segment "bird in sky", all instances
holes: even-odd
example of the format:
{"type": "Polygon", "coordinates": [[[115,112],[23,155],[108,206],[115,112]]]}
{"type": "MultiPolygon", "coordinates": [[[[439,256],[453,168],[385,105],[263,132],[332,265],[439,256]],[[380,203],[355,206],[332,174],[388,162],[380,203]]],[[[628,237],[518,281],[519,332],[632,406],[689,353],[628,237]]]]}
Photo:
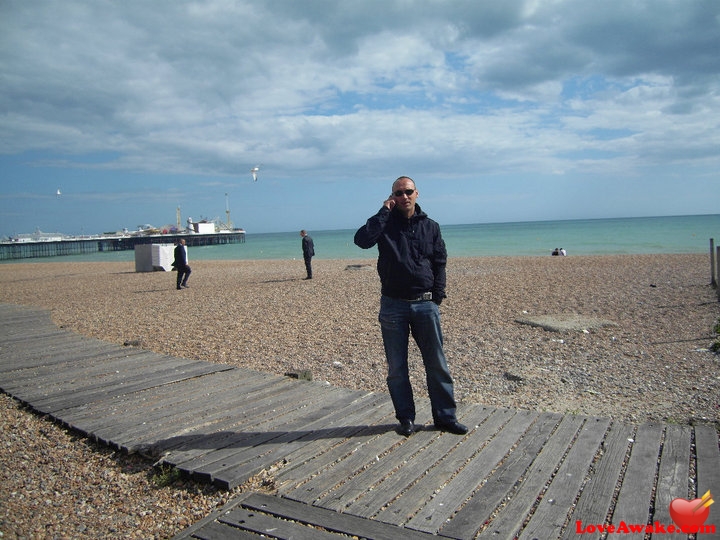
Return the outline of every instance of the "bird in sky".
{"type": "Polygon", "coordinates": [[[260,166],[256,166],[252,168],[250,172],[252,173],[253,181],[257,182],[257,174],[260,168],[258,167],[260,166]]]}

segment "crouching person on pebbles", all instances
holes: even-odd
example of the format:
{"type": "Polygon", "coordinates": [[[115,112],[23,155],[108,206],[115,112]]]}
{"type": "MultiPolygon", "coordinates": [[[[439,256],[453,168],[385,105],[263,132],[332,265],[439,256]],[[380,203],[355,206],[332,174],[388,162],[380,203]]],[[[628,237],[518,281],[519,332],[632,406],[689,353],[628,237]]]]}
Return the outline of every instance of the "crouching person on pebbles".
{"type": "Polygon", "coordinates": [[[439,306],[445,296],[447,251],[438,224],[427,216],[416,203],[418,192],[412,178],[402,176],[393,183],[391,194],[377,213],[368,220],[355,234],[354,241],[362,250],[378,245],[377,271],[380,277],[382,291],[379,318],[388,367],[387,384],[399,424],[398,433],[407,437],[415,431],[415,407],[409,375],[408,360],[409,337],[411,333],[421,352],[425,369],[434,423],[437,429],[460,435],[467,433],[467,427],[457,421],[453,382],[444,353],[440,319],[439,306]]]}

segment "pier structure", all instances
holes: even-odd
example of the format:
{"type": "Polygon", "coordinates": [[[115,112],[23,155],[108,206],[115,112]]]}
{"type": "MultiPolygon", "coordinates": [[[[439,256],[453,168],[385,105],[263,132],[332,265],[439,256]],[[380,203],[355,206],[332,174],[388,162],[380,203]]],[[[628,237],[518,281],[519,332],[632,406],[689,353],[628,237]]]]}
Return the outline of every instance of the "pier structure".
{"type": "Polygon", "coordinates": [[[102,252],[133,250],[136,245],[151,244],[172,244],[181,238],[185,239],[187,246],[191,247],[245,243],[245,231],[240,230],[226,232],[206,233],[187,233],[132,235],[76,237],[64,237],[59,239],[0,242],[0,260],[6,260],[86,254],[102,252]]]}

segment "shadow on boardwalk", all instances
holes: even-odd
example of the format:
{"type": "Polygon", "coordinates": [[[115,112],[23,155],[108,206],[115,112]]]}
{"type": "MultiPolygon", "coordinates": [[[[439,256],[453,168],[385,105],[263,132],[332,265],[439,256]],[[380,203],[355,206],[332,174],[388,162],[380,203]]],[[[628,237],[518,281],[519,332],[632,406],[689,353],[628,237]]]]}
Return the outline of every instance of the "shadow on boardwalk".
{"type": "MultiPolygon", "coordinates": [[[[278,538],[319,538],[346,535],[369,538],[415,538],[433,535],[452,538],[571,538],[594,531],[597,524],[672,526],[669,508],[672,499],[701,497],[708,489],[720,496],[720,456],[717,431],[711,426],[645,424],[636,426],[594,417],[493,408],[463,403],[459,418],[472,429],[462,438],[427,427],[407,439],[397,436],[392,406],[387,395],[331,387],[316,381],[302,381],[217,364],[176,358],[88,339],[54,327],[46,311],[0,304],[0,389],[34,409],[87,436],[128,452],[138,452],[170,465],[195,478],[231,489],[264,470],[272,470],[276,495],[242,494],[222,510],[182,533],[178,538],[245,538],[264,534],[278,538]]],[[[429,410],[422,410],[417,419],[431,424],[429,410]]],[[[713,507],[706,525],[720,524],[713,507]]],[[[663,538],[687,538],[683,535],[661,534],[663,538]]],[[[718,538],[717,532],[698,538],[718,538]]],[[[629,537],[645,538],[644,532],[629,537]]]]}

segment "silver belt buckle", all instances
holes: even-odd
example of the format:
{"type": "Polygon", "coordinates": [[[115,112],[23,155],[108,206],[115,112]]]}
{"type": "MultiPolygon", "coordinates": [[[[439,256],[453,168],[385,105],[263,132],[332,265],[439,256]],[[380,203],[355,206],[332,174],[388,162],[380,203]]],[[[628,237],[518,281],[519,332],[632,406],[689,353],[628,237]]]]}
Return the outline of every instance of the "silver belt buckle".
{"type": "Polygon", "coordinates": [[[432,300],[432,292],[427,292],[422,294],[422,300],[432,300]]]}

